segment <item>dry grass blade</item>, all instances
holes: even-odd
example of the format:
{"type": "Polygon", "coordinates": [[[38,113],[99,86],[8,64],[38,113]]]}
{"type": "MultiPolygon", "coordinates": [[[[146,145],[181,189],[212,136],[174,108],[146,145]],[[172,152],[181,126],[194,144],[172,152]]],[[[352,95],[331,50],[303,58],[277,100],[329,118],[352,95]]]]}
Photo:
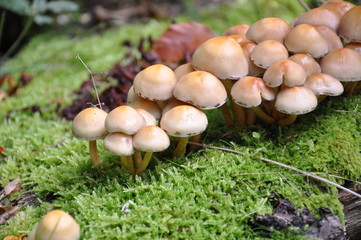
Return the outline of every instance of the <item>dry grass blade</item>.
{"type": "MultiPolygon", "coordinates": [[[[344,191],[349,193],[361,199],[361,195],[351,190],[340,185],[329,180],[309,172],[304,171],[294,167],[278,162],[267,158],[254,156],[254,158],[260,159],[260,160],[280,166],[297,172],[308,177],[315,179],[333,186],[344,191]]],[[[239,151],[221,147],[211,146],[204,144],[194,142],[190,142],[187,144],[191,144],[205,148],[214,149],[232,153],[244,155],[246,153],[239,151]]]]}

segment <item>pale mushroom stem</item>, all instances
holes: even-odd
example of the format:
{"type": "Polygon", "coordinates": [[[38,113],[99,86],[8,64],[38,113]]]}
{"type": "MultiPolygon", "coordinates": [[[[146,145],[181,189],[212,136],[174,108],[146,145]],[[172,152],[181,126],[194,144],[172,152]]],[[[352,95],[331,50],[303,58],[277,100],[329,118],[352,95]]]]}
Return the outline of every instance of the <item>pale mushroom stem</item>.
{"type": "Polygon", "coordinates": [[[221,112],[226,123],[228,128],[232,129],[233,127],[233,121],[228,108],[227,105],[228,104],[224,104],[220,107],[221,111],[221,112]]]}
{"type": "Polygon", "coordinates": [[[267,114],[258,106],[257,107],[253,107],[252,109],[255,114],[265,122],[271,124],[273,124],[275,122],[274,118],[271,117],[267,114]]]}
{"type": "Polygon", "coordinates": [[[286,118],[282,119],[277,122],[278,124],[278,125],[282,126],[286,126],[290,125],[295,122],[296,118],[297,120],[297,115],[289,114],[286,118]]]}
{"type": "Polygon", "coordinates": [[[146,152],[142,161],[139,167],[136,171],[136,174],[138,174],[145,171],[148,166],[153,154],[153,152],[146,152]]]}
{"type": "MultiPolygon", "coordinates": [[[[198,134],[194,136],[191,137],[191,141],[194,142],[199,143],[201,139],[202,135],[201,133],[199,134],[198,134]]],[[[196,147],[196,145],[190,145],[189,148],[189,152],[195,151],[194,150],[196,147]]]]}
{"type": "Polygon", "coordinates": [[[100,163],[100,159],[98,154],[96,140],[90,140],[89,143],[89,151],[92,161],[95,166],[98,166],[100,163]]]}
{"type": "Polygon", "coordinates": [[[127,172],[131,172],[130,173],[134,172],[133,160],[132,156],[121,156],[121,165],[123,170],[127,172]]]}
{"type": "Polygon", "coordinates": [[[133,160],[134,168],[134,174],[137,174],[137,172],[139,168],[142,164],[142,154],[140,150],[135,150],[134,157],[135,155],[135,159],[133,160]]]}
{"type": "Polygon", "coordinates": [[[246,125],[247,124],[249,126],[255,125],[254,124],[256,120],[256,116],[254,112],[253,110],[252,112],[252,110],[248,108],[247,111],[246,125]]]}
{"type": "Polygon", "coordinates": [[[179,157],[185,155],[186,151],[186,147],[188,143],[189,139],[189,137],[180,137],[178,143],[177,147],[176,148],[173,153],[173,157],[179,157]]]}
{"type": "Polygon", "coordinates": [[[244,126],[246,122],[246,120],[245,111],[243,107],[237,104],[233,101],[230,93],[233,85],[233,80],[231,79],[226,79],[222,81],[226,89],[228,97],[230,100],[232,109],[234,114],[235,120],[238,124],[240,126],[244,126]]]}

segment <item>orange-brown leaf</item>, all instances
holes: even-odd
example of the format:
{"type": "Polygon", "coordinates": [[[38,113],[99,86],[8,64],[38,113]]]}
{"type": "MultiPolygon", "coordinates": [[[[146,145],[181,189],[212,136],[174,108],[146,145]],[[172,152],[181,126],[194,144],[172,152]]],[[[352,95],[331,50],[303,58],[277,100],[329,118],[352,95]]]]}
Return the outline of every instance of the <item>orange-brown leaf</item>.
{"type": "Polygon", "coordinates": [[[202,24],[195,22],[185,22],[183,23],[172,24],[162,35],[155,43],[155,50],[158,54],[162,61],[169,62],[177,62],[185,58],[185,56],[192,54],[197,47],[205,41],[215,36],[215,34],[206,26],[202,24]]]}

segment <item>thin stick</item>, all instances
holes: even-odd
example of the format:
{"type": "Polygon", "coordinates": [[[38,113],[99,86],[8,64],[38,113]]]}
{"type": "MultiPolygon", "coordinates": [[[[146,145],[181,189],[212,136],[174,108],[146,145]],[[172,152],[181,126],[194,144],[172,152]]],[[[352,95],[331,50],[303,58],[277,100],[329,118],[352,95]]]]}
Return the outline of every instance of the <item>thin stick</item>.
{"type": "MultiPolygon", "coordinates": [[[[312,173],[307,172],[291,166],[266,158],[253,156],[253,157],[269,163],[270,163],[298,172],[308,177],[313,178],[315,179],[331,185],[335,187],[351,194],[361,199],[361,195],[351,190],[331,181],[324,178],[316,175],[312,173]]],[[[245,155],[245,153],[240,151],[225,148],[213,146],[211,146],[204,144],[192,142],[188,142],[188,144],[191,144],[203,147],[204,148],[214,149],[228,152],[238,154],[245,155]]]]}
{"type": "Polygon", "coordinates": [[[95,89],[95,91],[98,103],[101,110],[103,110],[102,107],[102,105],[100,101],[97,89],[94,78],[93,79],[93,75],[89,68],[87,66],[81,58],[79,54],[79,52],[76,57],[84,66],[88,72],[90,74],[94,89],[95,89]]]}
{"type": "Polygon", "coordinates": [[[309,6],[302,0],[298,0],[299,4],[307,11],[310,11],[311,10],[309,6]]]}

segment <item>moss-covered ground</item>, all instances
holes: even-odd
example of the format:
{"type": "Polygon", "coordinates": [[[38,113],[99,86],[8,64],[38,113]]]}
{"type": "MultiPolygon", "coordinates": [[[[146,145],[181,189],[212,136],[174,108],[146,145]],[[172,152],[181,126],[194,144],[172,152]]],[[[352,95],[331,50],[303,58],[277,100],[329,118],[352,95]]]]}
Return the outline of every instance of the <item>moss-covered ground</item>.
{"type": "MultiPolygon", "coordinates": [[[[218,111],[208,112],[209,126],[202,139],[205,143],[244,151],[244,156],[211,149],[200,149],[184,158],[172,159],[168,154],[156,155],[149,170],[137,177],[135,184],[128,174],[123,173],[119,165],[119,159],[106,151],[100,141],[98,145],[105,167],[99,170],[92,166],[87,149],[87,143],[73,138],[71,132],[71,123],[61,119],[55,112],[57,101],[64,106],[71,103],[73,93],[87,77],[87,72],[75,57],[78,52],[93,72],[102,72],[109,68],[117,61],[121,60],[125,51],[120,42],[131,39],[135,44],[141,37],[150,36],[158,37],[170,22],[153,20],[146,23],[125,25],[118,29],[107,31],[100,35],[86,32],[59,33],[44,34],[35,38],[13,59],[1,71],[10,71],[16,75],[23,69],[35,77],[28,86],[20,89],[16,95],[0,103],[0,144],[6,151],[0,161],[0,186],[4,187],[13,179],[20,177],[22,188],[20,192],[9,196],[9,202],[28,192],[37,194],[36,204],[31,206],[21,206],[22,211],[0,228],[0,239],[7,235],[19,235],[31,231],[46,212],[55,208],[60,208],[72,214],[81,226],[82,239],[256,239],[263,238],[250,226],[254,215],[271,213],[276,198],[287,198],[299,208],[308,207],[314,215],[319,216],[321,207],[328,207],[343,220],[342,206],[337,197],[337,188],[318,182],[277,166],[265,163],[253,156],[261,156],[285,163],[306,171],[319,173],[324,177],[342,184],[342,180],[328,175],[335,175],[360,181],[361,171],[361,123],[360,112],[361,94],[326,99],[316,111],[300,117],[295,124],[288,127],[281,127],[258,124],[252,127],[240,128],[230,132],[224,125],[218,111]],[[33,105],[40,105],[42,114],[20,109],[33,105]],[[127,204],[129,211],[121,210],[127,204]]],[[[249,3],[222,7],[221,9],[200,14],[198,21],[206,24],[219,33],[237,23],[251,23],[258,19],[254,6],[249,3]]],[[[271,1],[271,10],[262,5],[258,8],[263,16],[280,16],[289,22],[303,10],[297,5],[284,6],[288,1],[271,1]]],[[[282,232],[274,231],[272,239],[305,239],[295,229],[282,232]]],[[[180,16],[179,21],[188,19],[180,16]]]]}

